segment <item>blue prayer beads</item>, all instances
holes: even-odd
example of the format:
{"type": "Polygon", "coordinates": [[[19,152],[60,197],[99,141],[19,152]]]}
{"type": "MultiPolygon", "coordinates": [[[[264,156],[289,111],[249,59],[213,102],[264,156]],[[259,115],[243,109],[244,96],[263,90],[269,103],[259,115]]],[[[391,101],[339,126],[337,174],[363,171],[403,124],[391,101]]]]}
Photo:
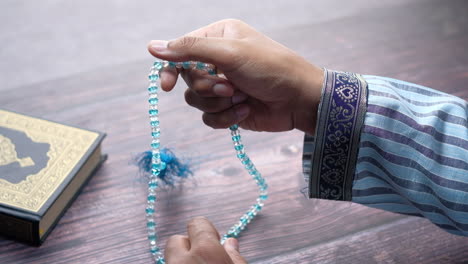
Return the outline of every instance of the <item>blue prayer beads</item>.
{"type": "MultiPolygon", "coordinates": [[[[162,251],[157,245],[156,223],[154,215],[155,211],[155,204],[157,200],[156,190],[159,187],[158,178],[162,170],[166,169],[166,164],[161,159],[159,117],[159,111],[158,107],[159,99],[157,93],[160,87],[160,71],[165,68],[190,69],[194,69],[204,71],[211,75],[215,75],[216,71],[214,66],[208,63],[188,61],[182,62],[156,61],[151,68],[150,74],[148,76],[150,83],[148,87],[149,97],[148,101],[150,106],[149,112],[152,138],[151,147],[152,156],[151,163],[151,174],[148,184],[147,205],[145,210],[147,218],[148,239],[150,244],[150,252],[156,264],[165,264],[165,260],[162,251]]],[[[268,197],[268,186],[263,178],[245,152],[245,148],[242,142],[238,125],[234,125],[229,128],[231,132],[231,137],[237,157],[256,183],[259,188],[259,195],[255,203],[240,217],[238,222],[231,227],[226,234],[222,236],[220,243],[223,244],[229,237],[238,237],[240,234],[261,210],[264,206],[264,202],[268,197]]]]}

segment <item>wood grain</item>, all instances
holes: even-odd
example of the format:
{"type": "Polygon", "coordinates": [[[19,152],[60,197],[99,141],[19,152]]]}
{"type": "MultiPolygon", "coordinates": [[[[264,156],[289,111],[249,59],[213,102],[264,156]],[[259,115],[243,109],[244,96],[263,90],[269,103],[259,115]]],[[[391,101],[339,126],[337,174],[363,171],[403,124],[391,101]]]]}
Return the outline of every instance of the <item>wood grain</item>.
{"type": "MultiPolygon", "coordinates": [[[[0,96],[0,107],[53,120],[108,133],[103,146],[110,157],[89,183],[42,247],[34,248],[5,239],[0,239],[0,263],[150,263],[144,224],[145,183],[131,163],[132,157],[147,148],[149,140],[146,110],[146,75],[151,59],[117,66],[3,91],[0,96]]],[[[305,199],[300,190],[303,186],[301,171],[302,134],[297,131],[286,133],[256,133],[243,131],[244,142],[254,162],[267,179],[271,188],[271,197],[265,209],[240,238],[242,254],[252,263],[463,263],[468,261],[468,240],[444,232],[423,219],[403,216],[344,202],[305,199]]],[[[468,6],[466,1],[427,1],[387,8],[374,8],[357,15],[337,18],[317,24],[298,25],[267,32],[272,37],[319,65],[334,69],[393,77],[433,87],[468,99],[468,25],[468,6]]],[[[227,131],[210,129],[202,125],[200,113],[186,106],[183,100],[183,85],[178,85],[174,92],[162,95],[161,104],[161,116],[162,142],[189,158],[195,167],[195,176],[179,188],[162,192],[158,211],[159,231],[163,244],[170,235],[185,232],[185,223],[192,217],[202,215],[208,217],[222,231],[226,230],[255,199],[256,188],[235,159],[227,131]]]]}

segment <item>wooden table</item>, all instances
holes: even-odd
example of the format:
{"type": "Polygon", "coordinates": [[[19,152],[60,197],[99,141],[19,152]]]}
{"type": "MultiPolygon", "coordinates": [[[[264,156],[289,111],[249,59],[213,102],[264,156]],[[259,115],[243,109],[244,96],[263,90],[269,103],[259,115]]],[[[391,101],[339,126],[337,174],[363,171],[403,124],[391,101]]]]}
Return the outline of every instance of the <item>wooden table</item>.
{"type": "MultiPolygon", "coordinates": [[[[145,206],[145,183],[131,163],[132,158],[139,152],[147,149],[149,140],[146,110],[146,77],[149,61],[139,61],[5,91],[0,94],[0,107],[78,126],[107,132],[108,136],[104,142],[104,152],[108,153],[109,159],[95,175],[40,249],[0,238],[0,263],[151,263],[147,246],[144,210],[145,206]]],[[[241,252],[250,263],[468,263],[468,239],[448,234],[424,219],[399,215],[351,203],[307,199],[299,192],[303,185],[301,170],[302,133],[295,131],[284,133],[256,133],[243,131],[245,145],[254,162],[269,182],[271,194],[264,210],[240,238],[241,252]]],[[[299,53],[318,65],[333,69],[392,77],[425,85],[468,99],[468,3],[462,0],[454,1],[429,1],[385,9],[366,10],[361,14],[320,23],[284,28],[265,33],[299,53]]],[[[183,87],[180,83],[175,92],[164,94],[161,103],[162,141],[190,160],[195,167],[195,177],[176,189],[162,192],[159,207],[160,234],[163,244],[170,235],[185,232],[185,222],[195,216],[205,215],[222,231],[226,230],[247,208],[255,199],[256,187],[235,159],[227,131],[210,129],[202,124],[200,113],[186,105],[183,100],[183,87]]]]}

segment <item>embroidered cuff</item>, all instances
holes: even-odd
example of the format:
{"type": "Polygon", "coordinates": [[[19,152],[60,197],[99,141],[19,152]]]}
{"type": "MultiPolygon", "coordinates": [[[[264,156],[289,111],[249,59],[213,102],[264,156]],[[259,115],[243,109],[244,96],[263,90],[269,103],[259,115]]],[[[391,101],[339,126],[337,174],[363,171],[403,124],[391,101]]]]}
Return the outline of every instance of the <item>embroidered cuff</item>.
{"type": "Polygon", "coordinates": [[[355,171],[359,140],[367,106],[367,83],[360,75],[352,73],[333,71],[325,69],[325,75],[321,100],[318,110],[316,128],[314,137],[306,134],[304,139],[303,168],[305,178],[308,183],[309,198],[316,198],[336,200],[351,200],[353,175],[355,171]]]}

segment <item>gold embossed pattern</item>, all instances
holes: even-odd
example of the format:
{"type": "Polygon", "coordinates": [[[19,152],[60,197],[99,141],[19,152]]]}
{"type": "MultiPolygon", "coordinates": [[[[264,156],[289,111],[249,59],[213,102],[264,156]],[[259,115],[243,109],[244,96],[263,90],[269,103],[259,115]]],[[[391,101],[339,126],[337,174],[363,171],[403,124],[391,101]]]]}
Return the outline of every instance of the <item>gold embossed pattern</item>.
{"type": "MultiPolygon", "coordinates": [[[[29,138],[35,142],[46,143],[50,145],[50,149],[47,153],[48,159],[47,166],[35,174],[27,176],[26,179],[16,184],[0,179],[0,203],[35,212],[38,212],[44,204],[77,165],[88,150],[98,137],[97,133],[63,125],[45,120],[34,118],[2,110],[0,110],[0,126],[24,132],[29,138]]],[[[2,158],[0,160],[0,166],[18,161],[22,167],[34,164],[33,160],[26,158],[18,159],[16,153],[14,144],[7,138],[0,135],[0,150],[2,158]]]]}

